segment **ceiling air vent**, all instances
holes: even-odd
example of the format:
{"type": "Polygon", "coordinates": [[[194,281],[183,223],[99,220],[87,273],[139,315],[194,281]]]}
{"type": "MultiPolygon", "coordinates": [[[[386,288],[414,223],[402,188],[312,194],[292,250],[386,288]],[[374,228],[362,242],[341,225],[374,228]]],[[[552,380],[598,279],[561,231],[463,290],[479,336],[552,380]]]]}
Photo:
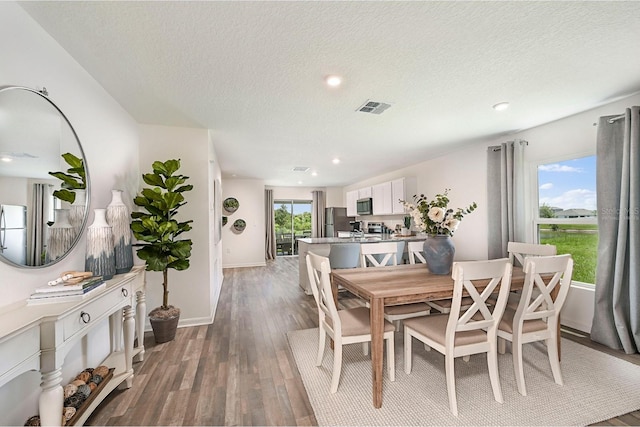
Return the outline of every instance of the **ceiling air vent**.
{"type": "Polygon", "coordinates": [[[380,114],[390,107],[392,105],[385,103],[368,100],[365,104],[358,108],[357,111],[368,113],[376,114],[380,114]]]}
{"type": "Polygon", "coordinates": [[[310,170],[310,167],[296,166],[298,167],[294,167],[293,170],[295,172],[306,172],[310,170]]]}

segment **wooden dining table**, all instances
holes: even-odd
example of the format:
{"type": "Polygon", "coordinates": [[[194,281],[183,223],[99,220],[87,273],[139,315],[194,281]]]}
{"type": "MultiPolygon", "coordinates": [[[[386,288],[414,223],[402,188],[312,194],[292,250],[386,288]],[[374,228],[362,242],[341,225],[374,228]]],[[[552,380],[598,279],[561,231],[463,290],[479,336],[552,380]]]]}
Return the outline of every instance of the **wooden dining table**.
{"type": "MultiPolygon", "coordinates": [[[[332,288],[334,300],[337,302],[338,287],[341,286],[370,303],[372,376],[373,388],[373,407],[378,408],[382,407],[384,307],[409,303],[452,298],[454,282],[451,275],[439,275],[430,273],[424,264],[408,264],[377,268],[361,268],[337,270],[332,270],[332,288]]],[[[512,273],[511,290],[517,290],[522,289],[524,282],[524,274],[521,267],[514,267],[512,273]]]]}

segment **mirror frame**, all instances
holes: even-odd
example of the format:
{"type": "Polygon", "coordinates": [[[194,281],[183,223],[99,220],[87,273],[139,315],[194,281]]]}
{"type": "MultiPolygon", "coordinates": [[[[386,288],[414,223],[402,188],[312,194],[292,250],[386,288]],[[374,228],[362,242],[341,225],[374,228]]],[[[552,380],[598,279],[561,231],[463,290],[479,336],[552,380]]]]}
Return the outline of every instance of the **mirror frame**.
{"type": "Polygon", "coordinates": [[[84,164],[86,185],[85,191],[86,197],[86,206],[83,220],[81,225],[80,230],[67,250],[63,255],[45,264],[37,266],[22,265],[14,262],[0,255],[0,261],[11,266],[23,269],[43,269],[55,265],[67,257],[74,249],[77,245],[86,229],[89,215],[89,209],[91,197],[91,183],[88,162],[81,143],[75,129],[67,117],[57,105],[48,97],[48,93],[44,87],[42,91],[21,86],[4,85],[0,85],[0,97],[3,92],[15,90],[25,91],[33,94],[39,97],[55,109],[69,127],[78,147],[79,152],[84,164]]]}

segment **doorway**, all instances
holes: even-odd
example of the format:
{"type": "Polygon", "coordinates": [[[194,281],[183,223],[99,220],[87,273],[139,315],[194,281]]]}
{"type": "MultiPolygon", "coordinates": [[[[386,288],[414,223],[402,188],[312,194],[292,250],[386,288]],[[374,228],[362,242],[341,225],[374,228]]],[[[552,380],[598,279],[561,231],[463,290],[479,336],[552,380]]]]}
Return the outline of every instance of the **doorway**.
{"type": "Polygon", "coordinates": [[[308,200],[275,200],[273,205],[276,240],[276,256],[293,255],[298,255],[298,250],[297,239],[311,236],[312,201],[308,200]]]}

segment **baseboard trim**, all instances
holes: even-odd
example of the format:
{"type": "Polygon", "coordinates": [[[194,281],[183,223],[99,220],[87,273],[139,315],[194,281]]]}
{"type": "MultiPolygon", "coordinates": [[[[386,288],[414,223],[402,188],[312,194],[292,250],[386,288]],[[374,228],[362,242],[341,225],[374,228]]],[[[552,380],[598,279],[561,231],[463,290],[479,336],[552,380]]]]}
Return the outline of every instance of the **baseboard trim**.
{"type": "Polygon", "coordinates": [[[255,267],[264,267],[266,266],[266,262],[262,261],[264,262],[256,263],[249,263],[243,264],[245,263],[237,264],[223,264],[222,268],[234,268],[255,267]]]}

